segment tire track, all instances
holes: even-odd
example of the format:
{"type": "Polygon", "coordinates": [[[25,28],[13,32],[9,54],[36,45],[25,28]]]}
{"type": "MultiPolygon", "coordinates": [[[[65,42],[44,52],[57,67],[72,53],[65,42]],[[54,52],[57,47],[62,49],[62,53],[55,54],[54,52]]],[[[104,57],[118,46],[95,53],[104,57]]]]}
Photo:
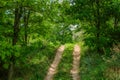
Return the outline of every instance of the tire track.
{"type": "Polygon", "coordinates": [[[80,80],[79,72],[80,58],[80,47],[77,45],[74,46],[73,57],[73,62],[72,66],[73,66],[70,72],[72,75],[73,80],[80,80]]]}
{"type": "Polygon", "coordinates": [[[58,49],[56,53],[55,57],[49,69],[48,68],[48,72],[44,80],[53,80],[53,78],[56,73],[56,71],[61,60],[63,52],[65,48],[64,44],[63,46],[62,44],[58,49]]]}

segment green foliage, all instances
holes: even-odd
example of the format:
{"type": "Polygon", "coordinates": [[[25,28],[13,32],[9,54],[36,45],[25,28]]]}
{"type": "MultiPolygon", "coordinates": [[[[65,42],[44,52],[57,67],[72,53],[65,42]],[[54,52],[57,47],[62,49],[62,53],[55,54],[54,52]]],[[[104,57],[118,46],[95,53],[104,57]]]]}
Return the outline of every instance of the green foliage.
{"type": "Polygon", "coordinates": [[[53,45],[51,42],[50,44],[48,43],[44,44],[46,43],[42,44],[44,43],[41,41],[37,42],[32,44],[32,45],[25,48],[24,46],[22,50],[24,51],[21,51],[21,55],[18,59],[20,60],[18,61],[20,62],[16,63],[16,70],[17,68],[15,76],[16,79],[22,78],[20,79],[24,80],[26,78],[30,80],[36,80],[38,79],[43,80],[45,76],[50,64],[53,60],[54,59],[55,51],[58,47],[60,45],[53,45]],[[41,44],[41,48],[40,46],[41,44]]]}
{"type": "Polygon", "coordinates": [[[83,30],[84,28],[85,34],[84,32],[85,36],[84,40],[86,44],[86,45],[90,47],[92,49],[97,51],[97,53],[104,53],[103,50],[103,48],[106,48],[110,50],[110,47],[111,49],[113,43],[118,43],[119,41],[119,37],[118,39],[119,34],[117,34],[119,31],[119,19],[120,21],[119,15],[120,11],[119,13],[120,8],[119,5],[120,1],[107,0],[106,2],[105,0],[99,1],[93,0],[91,1],[87,0],[81,1],[83,0],[73,0],[71,7],[68,9],[70,9],[68,14],[71,13],[70,15],[74,17],[75,19],[79,19],[81,22],[80,21],[82,28],[83,30]],[[75,14],[74,16],[71,14],[75,14]]]}
{"type": "Polygon", "coordinates": [[[107,65],[105,63],[102,58],[103,57],[98,56],[100,55],[89,54],[91,53],[87,54],[83,56],[82,55],[81,62],[80,72],[81,78],[83,80],[89,80],[87,79],[92,80],[105,80],[104,75],[103,73],[106,68],[107,65]]]}
{"type": "MultiPolygon", "coordinates": [[[[110,79],[103,75],[107,73],[104,71],[110,68],[108,67],[120,67],[119,62],[120,54],[119,47],[120,37],[119,39],[120,31],[120,0],[0,0],[0,57],[0,80],[6,80],[10,77],[6,77],[7,74],[9,76],[11,64],[13,64],[13,71],[14,73],[11,80],[43,80],[45,76],[50,65],[54,58],[56,50],[61,44],[66,44],[66,48],[61,62],[58,69],[58,73],[55,76],[55,80],[71,80],[72,78],[70,74],[71,65],[72,61],[72,54],[74,43],[79,43],[81,46],[81,55],[80,74],[82,80],[103,80],[110,79]],[[98,56],[98,53],[103,54],[98,56]]],[[[112,71],[117,73],[114,70],[112,71]]]]}

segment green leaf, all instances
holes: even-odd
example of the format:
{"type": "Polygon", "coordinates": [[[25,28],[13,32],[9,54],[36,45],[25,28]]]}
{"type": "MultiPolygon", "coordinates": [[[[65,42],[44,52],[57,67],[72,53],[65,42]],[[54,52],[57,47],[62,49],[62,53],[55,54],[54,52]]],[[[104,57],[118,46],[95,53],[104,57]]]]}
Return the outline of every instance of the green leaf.
{"type": "Polygon", "coordinates": [[[2,65],[4,66],[3,67],[6,69],[8,69],[9,65],[10,64],[6,63],[2,65]]]}

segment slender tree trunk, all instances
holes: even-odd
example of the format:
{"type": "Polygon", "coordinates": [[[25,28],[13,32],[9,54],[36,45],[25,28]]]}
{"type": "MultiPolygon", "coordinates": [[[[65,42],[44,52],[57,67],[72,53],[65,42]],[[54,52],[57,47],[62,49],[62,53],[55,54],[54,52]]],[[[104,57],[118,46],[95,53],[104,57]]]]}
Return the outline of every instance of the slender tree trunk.
{"type": "Polygon", "coordinates": [[[11,62],[9,71],[8,75],[9,73],[8,78],[8,80],[12,80],[13,74],[14,72],[13,67],[14,69],[13,64],[13,62],[11,62]]]}
{"type": "Polygon", "coordinates": [[[102,51],[101,52],[100,41],[100,4],[99,0],[96,0],[96,9],[97,7],[96,14],[96,19],[97,17],[96,22],[96,26],[97,30],[96,34],[97,40],[97,53],[101,53],[102,51]]]}
{"type": "Polygon", "coordinates": [[[116,17],[114,17],[114,31],[118,26],[119,19],[116,17]]]}
{"type": "MultiPolygon", "coordinates": [[[[14,28],[13,40],[12,44],[13,46],[16,45],[17,41],[18,42],[19,28],[20,20],[22,12],[22,7],[18,7],[16,8],[15,9],[15,16],[13,30],[14,28]]],[[[15,58],[13,54],[12,57],[10,59],[11,63],[9,69],[8,76],[8,80],[14,80],[12,79],[14,72],[14,62],[15,58]]]]}
{"type": "Polygon", "coordinates": [[[25,45],[27,45],[28,39],[27,41],[28,35],[28,31],[27,33],[28,29],[28,24],[30,13],[30,11],[29,11],[24,8],[24,28],[25,26],[24,31],[24,37],[25,45]]]}
{"type": "Polygon", "coordinates": [[[22,13],[22,7],[17,8],[15,10],[15,14],[14,25],[13,29],[14,28],[13,41],[13,46],[16,45],[16,44],[18,40],[19,28],[20,20],[22,13]]]}

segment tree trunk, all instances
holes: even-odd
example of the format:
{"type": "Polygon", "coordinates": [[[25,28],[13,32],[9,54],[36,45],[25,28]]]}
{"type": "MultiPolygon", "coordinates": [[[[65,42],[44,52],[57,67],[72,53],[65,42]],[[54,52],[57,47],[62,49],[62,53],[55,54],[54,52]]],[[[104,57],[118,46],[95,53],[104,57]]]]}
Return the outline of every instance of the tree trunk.
{"type": "Polygon", "coordinates": [[[97,47],[97,53],[100,53],[100,55],[102,51],[100,45],[101,44],[100,41],[100,4],[99,0],[96,0],[96,9],[97,7],[96,14],[96,19],[97,17],[96,22],[96,26],[97,30],[96,34],[97,40],[97,45],[96,43],[97,47]]]}
{"type": "Polygon", "coordinates": [[[117,17],[114,17],[114,31],[117,27],[118,29],[118,25],[119,19],[117,17]]]}
{"type": "MultiPolygon", "coordinates": [[[[13,26],[13,29],[14,29],[14,34],[13,34],[13,42],[12,43],[13,46],[15,46],[18,41],[18,35],[19,35],[19,24],[20,24],[20,19],[22,14],[22,7],[17,7],[17,8],[15,8],[15,19],[14,19],[14,26],[13,26]]],[[[8,80],[14,80],[12,78],[14,73],[14,61],[15,61],[15,58],[14,55],[12,55],[12,57],[10,58],[11,63],[9,67],[9,72],[8,72],[8,80]]],[[[13,54],[14,54],[14,53],[13,54]]]]}
{"type": "Polygon", "coordinates": [[[8,80],[12,80],[13,74],[14,73],[13,66],[13,62],[11,62],[8,75],[8,80]]]}
{"type": "Polygon", "coordinates": [[[28,37],[28,31],[27,33],[28,29],[28,24],[30,13],[30,11],[25,9],[24,7],[24,41],[26,46],[28,41],[27,39],[28,37]]]}
{"type": "Polygon", "coordinates": [[[15,10],[15,14],[14,25],[13,29],[14,28],[13,41],[13,46],[16,45],[16,44],[18,40],[19,27],[21,15],[22,15],[22,7],[17,8],[15,10]]]}

